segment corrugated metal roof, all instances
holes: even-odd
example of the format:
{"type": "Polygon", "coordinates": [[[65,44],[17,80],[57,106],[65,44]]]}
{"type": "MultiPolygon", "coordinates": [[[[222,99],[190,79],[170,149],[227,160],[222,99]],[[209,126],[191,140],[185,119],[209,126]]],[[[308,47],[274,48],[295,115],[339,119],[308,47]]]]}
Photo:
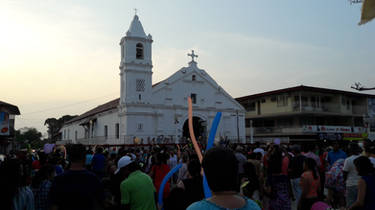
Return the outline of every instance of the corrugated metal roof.
{"type": "Polygon", "coordinates": [[[20,112],[17,106],[1,101],[0,102],[0,110],[3,109],[7,110],[10,113],[8,114],[16,115],[20,115],[20,112]]]}
{"type": "Polygon", "coordinates": [[[117,108],[118,107],[120,98],[118,98],[101,105],[100,105],[95,108],[88,111],[80,115],[65,123],[66,124],[67,124],[83,119],[94,115],[100,113],[113,109],[117,108]]]}
{"type": "Polygon", "coordinates": [[[308,91],[324,93],[340,94],[353,96],[356,97],[375,97],[375,95],[366,94],[347,91],[339,90],[324,88],[314,87],[301,85],[301,86],[292,87],[288,88],[271,91],[255,94],[236,98],[237,102],[242,102],[251,99],[278,94],[299,91],[308,91]]]}

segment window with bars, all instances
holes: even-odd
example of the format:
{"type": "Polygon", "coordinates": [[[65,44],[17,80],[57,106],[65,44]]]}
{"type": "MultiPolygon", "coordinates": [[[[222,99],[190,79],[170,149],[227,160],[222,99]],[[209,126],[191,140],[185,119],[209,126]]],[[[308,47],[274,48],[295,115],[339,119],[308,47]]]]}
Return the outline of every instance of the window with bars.
{"type": "Polygon", "coordinates": [[[145,80],[143,79],[137,79],[136,82],[136,91],[139,92],[144,92],[145,90],[145,80]]]}

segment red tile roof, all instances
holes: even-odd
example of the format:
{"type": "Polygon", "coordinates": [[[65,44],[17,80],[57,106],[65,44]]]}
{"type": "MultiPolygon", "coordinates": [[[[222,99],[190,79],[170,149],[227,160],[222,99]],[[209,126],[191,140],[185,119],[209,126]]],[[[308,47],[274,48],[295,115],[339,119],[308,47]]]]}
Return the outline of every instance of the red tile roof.
{"type": "Polygon", "coordinates": [[[299,91],[308,91],[324,93],[339,94],[347,95],[357,97],[375,97],[375,95],[365,94],[347,91],[323,88],[315,87],[301,85],[299,86],[298,86],[282,89],[271,91],[255,94],[236,98],[237,101],[240,102],[261,97],[284,93],[299,91]]]}
{"type": "Polygon", "coordinates": [[[117,109],[117,108],[119,104],[120,98],[117,98],[117,99],[110,101],[104,104],[100,105],[95,108],[88,111],[76,117],[65,123],[66,124],[67,124],[83,119],[97,114],[100,113],[113,109],[117,109]]]}
{"type": "Polygon", "coordinates": [[[20,115],[20,112],[17,106],[1,101],[0,102],[0,110],[4,109],[5,110],[9,112],[9,114],[18,115],[20,115]]]}
{"type": "MultiPolygon", "coordinates": [[[[65,123],[66,124],[67,124],[83,119],[94,115],[106,111],[117,108],[117,107],[119,104],[119,102],[120,98],[113,100],[99,106],[84,113],[76,117],[65,123]]],[[[162,83],[164,80],[161,81],[156,83],[151,86],[154,87],[162,83]]]]}

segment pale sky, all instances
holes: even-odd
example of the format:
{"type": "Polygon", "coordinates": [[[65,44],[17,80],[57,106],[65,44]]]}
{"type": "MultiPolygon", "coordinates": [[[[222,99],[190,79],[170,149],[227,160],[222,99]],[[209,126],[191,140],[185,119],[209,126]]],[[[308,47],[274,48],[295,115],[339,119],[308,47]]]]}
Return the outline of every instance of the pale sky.
{"type": "MultiPolygon", "coordinates": [[[[189,60],[186,54],[193,48],[198,55],[198,66],[207,71],[231,96],[236,97],[303,84],[313,86],[345,90],[350,90],[350,85],[358,81],[365,85],[375,86],[375,21],[358,27],[361,5],[352,5],[346,0],[320,0],[312,1],[290,0],[255,1],[245,0],[230,1],[208,0],[172,1],[160,0],[156,1],[94,0],[0,0],[0,89],[0,100],[17,105],[22,113],[16,119],[16,128],[27,126],[45,132],[44,119],[51,117],[60,117],[66,114],[80,114],[108,101],[119,97],[120,85],[119,81],[120,41],[128,29],[136,8],[146,33],[153,36],[153,83],[166,78],[187,64],[189,60]]],[[[375,94],[374,90],[365,93],[375,94]]]]}

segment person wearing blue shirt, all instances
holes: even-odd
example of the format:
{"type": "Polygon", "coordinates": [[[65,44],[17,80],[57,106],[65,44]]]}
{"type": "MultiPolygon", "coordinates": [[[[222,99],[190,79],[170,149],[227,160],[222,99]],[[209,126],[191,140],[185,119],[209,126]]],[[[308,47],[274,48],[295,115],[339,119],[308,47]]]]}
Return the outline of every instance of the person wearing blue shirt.
{"type": "Polygon", "coordinates": [[[222,210],[226,209],[245,210],[260,210],[260,208],[254,201],[239,194],[239,189],[238,162],[233,152],[227,149],[215,147],[209,150],[208,150],[203,159],[202,164],[205,175],[209,186],[212,192],[212,197],[193,203],[186,210],[222,210]]]}
{"type": "Polygon", "coordinates": [[[96,152],[93,157],[92,160],[92,170],[99,178],[100,180],[104,175],[105,169],[105,165],[106,159],[104,155],[101,153],[103,153],[103,149],[102,147],[98,147],[96,150],[96,152]]]}
{"type": "Polygon", "coordinates": [[[332,166],[337,160],[341,159],[345,159],[347,158],[347,154],[343,151],[341,150],[338,142],[335,142],[333,146],[333,150],[328,153],[327,160],[330,166],[332,166]]]}
{"type": "Polygon", "coordinates": [[[349,210],[360,209],[367,210],[371,210],[375,209],[375,169],[372,164],[369,158],[364,156],[360,156],[354,160],[354,163],[359,176],[362,177],[359,179],[358,186],[358,195],[357,200],[347,209],[349,210]]]}
{"type": "Polygon", "coordinates": [[[70,162],[71,160],[70,168],[62,174],[54,177],[49,193],[48,197],[50,209],[59,210],[84,210],[103,209],[105,197],[103,185],[95,174],[86,170],[84,167],[85,153],[85,146],[81,144],[73,144],[66,147],[69,157],[70,162]]]}
{"type": "Polygon", "coordinates": [[[85,163],[86,169],[90,170],[91,168],[92,160],[93,156],[93,152],[91,150],[87,150],[85,158],[85,163]]]}

